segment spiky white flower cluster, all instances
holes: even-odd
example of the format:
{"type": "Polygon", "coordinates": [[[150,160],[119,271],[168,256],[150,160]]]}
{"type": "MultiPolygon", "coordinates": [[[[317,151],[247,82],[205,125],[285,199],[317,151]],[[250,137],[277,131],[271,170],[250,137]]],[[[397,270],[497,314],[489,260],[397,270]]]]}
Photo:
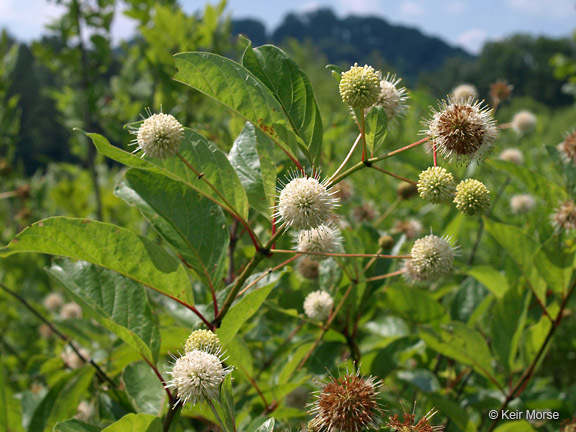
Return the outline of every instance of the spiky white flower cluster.
{"type": "Polygon", "coordinates": [[[566,135],[564,140],[559,144],[557,145],[557,149],[561,154],[565,162],[576,162],[576,129],[566,135]]]}
{"type": "Polygon", "coordinates": [[[561,202],[559,206],[552,215],[551,218],[553,226],[559,231],[568,231],[576,230],[576,203],[572,200],[566,200],[568,201],[561,202]]]}
{"type": "Polygon", "coordinates": [[[383,108],[389,121],[403,116],[406,112],[407,107],[406,100],[408,99],[407,92],[405,87],[397,88],[402,78],[397,78],[396,75],[391,75],[389,72],[384,79],[380,81],[380,93],[377,101],[375,105],[383,108]]]}
{"type": "Polygon", "coordinates": [[[465,100],[455,100],[449,97],[448,101],[441,101],[439,111],[434,111],[431,119],[425,122],[429,129],[422,131],[430,137],[438,152],[447,159],[459,162],[469,163],[473,158],[482,159],[491,149],[498,133],[491,109],[480,102],[472,99],[465,100]]]}
{"type": "Polygon", "coordinates": [[[83,366],[85,362],[90,360],[90,353],[86,349],[82,348],[77,348],[79,355],[68,345],[64,349],[60,354],[61,358],[68,368],[73,369],[78,369],[83,366]]]}
{"type": "Polygon", "coordinates": [[[377,101],[380,93],[380,74],[371,66],[366,65],[363,67],[359,67],[356,62],[350,69],[342,74],[339,86],[339,89],[343,102],[347,103],[352,109],[361,109],[370,107],[377,101]]]}
{"type": "Polygon", "coordinates": [[[313,320],[323,321],[328,318],[334,304],[333,299],[329,293],[325,291],[320,290],[309,293],[304,302],[304,309],[306,316],[313,320]]]}
{"type": "Polygon", "coordinates": [[[63,296],[59,293],[49,293],[44,299],[43,303],[46,309],[50,311],[57,311],[63,304],[64,300],[63,296]]]}
{"type": "Polygon", "coordinates": [[[83,311],[81,306],[74,302],[70,302],[63,305],[60,310],[60,314],[61,318],[66,319],[81,319],[83,315],[83,311]]]}
{"type": "Polygon", "coordinates": [[[434,204],[450,203],[453,199],[455,188],[455,184],[453,176],[444,168],[436,166],[437,167],[431,167],[420,173],[417,185],[420,197],[434,204]]]}
{"type": "MultiPolygon", "coordinates": [[[[301,231],[296,238],[296,248],[299,252],[334,253],[339,253],[342,249],[342,239],[338,229],[331,225],[320,225],[319,227],[301,231]]],[[[308,259],[321,261],[326,259],[328,257],[321,255],[315,255],[311,254],[308,259]]]]}
{"type": "Polygon", "coordinates": [[[137,131],[133,131],[137,136],[135,142],[138,146],[135,152],[142,151],[142,156],[148,156],[163,159],[175,155],[179,149],[184,137],[184,131],[183,127],[173,115],[169,114],[160,113],[151,115],[143,121],[137,131]]]}
{"type": "Polygon", "coordinates": [[[168,372],[172,378],[166,386],[175,389],[178,397],[178,401],[183,404],[190,403],[194,405],[201,402],[218,398],[220,390],[220,386],[230,369],[223,367],[219,351],[211,353],[195,349],[187,352],[182,356],[177,358],[174,364],[172,371],[168,372]]]}
{"type": "Polygon", "coordinates": [[[513,148],[509,148],[502,151],[499,156],[499,159],[502,160],[514,163],[514,164],[519,165],[523,164],[524,160],[524,157],[522,152],[518,149],[513,148]]]}
{"type": "Polygon", "coordinates": [[[455,101],[467,100],[470,98],[478,98],[478,92],[475,86],[468,84],[464,83],[457,86],[451,91],[455,101]]]}
{"type": "Polygon", "coordinates": [[[407,278],[415,281],[434,280],[449,275],[452,270],[452,266],[455,253],[453,248],[447,238],[442,238],[431,234],[417,240],[414,244],[411,251],[412,258],[405,263],[406,274],[407,278]]]}
{"type": "Polygon", "coordinates": [[[466,179],[457,185],[454,201],[457,209],[467,216],[482,215],[486,213],[490,207],[491,202],[490,197],[490,192],[483,183],[475,179],[466,179]]]}
{"type": "Polygon", "coordinates": [[[511,197],[510,202],[510,206],[513,213],[518,214],[525,214],[529,212],[534,208],[536,204],[535,199],[531,195],[527,194],[518,194],[511,197]]]}
{"type": "Polygon", "coordinates": [[[537,118],[532,112],[523,110],[519,112],[514,115],[512,122],[512,129],[519,135],[525,135],[534,130],[536,124],[537,118]]]}
{"type": "Polygon", "coordinates": [[[276,216],[283,224],[296,229],[308,230],[318,227],[323,224],[329,219],[331,211],[337,205],[338,199],[334,197],[334,192],[327,188],[325,183],[320,182],[316,176],[308,177],[308,176],[292,178],[282,189],[279,196],[278,204],[276,208],[276,216]]]}
{"type": "Polygon", "coordinates": [[[187,340],[185,344],[185,352],[196,350],[204,351],[209,353],[221,351],[221,345],[220,340],[217,335],[213,332],[209,330],[194,330],[190,335],[187,340]]]}

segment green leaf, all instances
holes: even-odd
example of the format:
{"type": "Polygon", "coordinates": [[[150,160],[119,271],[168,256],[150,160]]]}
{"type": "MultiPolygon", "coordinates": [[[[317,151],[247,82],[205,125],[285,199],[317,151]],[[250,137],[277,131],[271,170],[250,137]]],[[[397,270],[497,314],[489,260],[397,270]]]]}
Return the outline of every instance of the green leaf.
{"type": "Polygon", "coordinates": [[[162,432],[162,426],[160,418],[152,415],[144,414],[135,414],[131,413],[126,415],[116,422],[101,431],[104,432],[162,432]]]}
{"type": "Polygon", "coordinates": [[[399,379],[403,381],[407,382],[411,384],[420,390],[426,393],[430,393],[437,392],[441,387],[437,377],[431,371],[424,369],[415,369],[411,370],[404,370],[400,371],[396,374],[399,379]]]}
{"type": "Polygon", "coordinates": [[[275,423],[275,419],[274,418],[270,418],[261,425],[256,431],[257,432],[273,432],[275,423]]]}
{"type": "Polygon", "coordinates": [[[84,261],[74,262],[58,260],[46,271],[67,289],[81,305],[92,312],[93,316],[99,323],[112,332],[150,361],[157,361],[160,344],[160,334],[145,291],[141,285],[126,277],[84,261]]]}
{"type": "Polygon", "coordinates": [[[234,399],[232,389],[232,373],[229,373],[224,380],[221,386],[220,400],[222,409],[224,416],[224,420],[225,424],[230,432],[234,431],[236,430],[235,423],[235,414],[234,399]]]}
{"type": "Polygon", "coordinates": [[[492,347],[495,352],[506,369],[513,371],[520,338],[524,329],[528,307],[531,299],[530,291],[524,290],[524,294],[520,288],[515,288],[507,291],[503,298],[497,302],[492,314],[492,347]]]}
{"type": "Polygon", "coordinates": [[[138,413],[142,413],[156,415],[160,415],[162,411],[163,402],[166,395],[159,380],[150,366],[144,362],[137,362],[129,365],[125,368],[122,377],[122,381],[129,399],[132,404],[136,409],[138,413]]]}
{"type": "Polygon", "coordinates": [[[296,370],[297,367],[304,357],[310,350],[314,345],[311,341],[310,343],[306,343],[300,346],[296,350],[295,346],[292,350],[293,354],[285,358],[285,365],[282,369],[278,377],[278,384],[283,384],[288,383],[296,370]]]}
{"type": "Polygon", "coordinates": [[[6,378],[6,372],[4,364],[5,359],[3,351],[0,360],[0,430],[16,432],[24,432],[22,424],[21,401],[15,398],[11,393],[6,378]]]}
{"type": "Polygon", "coordinates": [[[470,268],[466,273],[471,276],[483,285],[498,298],[502,298],[509,288],[508,282],[505,276],[498,271],[493,267],[484,265],[481,265],[470,268]]]}
{"type": "Polygon", "coordinates": [[[100,135],[91,133],[86,134],[93,142],[99,152],[105,156],[127,166],[157,173],[181,182],[215,202],[222,207],[238,214],[245,220],[248,215],[248,202],[246,194],[238,177],[227,157],[216,145],[194,130],[184,128],[185,135],[180,150],[182,156],[198,173],[202,174],[201,178],[177,157],[170,157],[165,159],[149,158],[143,158],[111,145],[107,139],[100,135]],[[210,183],[220,193],[218,194],[211,188],[210,183]]]}
{"type": "Polygon", "coordinates": [[[428,292],[414,288],[408,288],[397,286],[389,286],[385,293],[386,301],[394,311],[398,312],[406,319],[412,322],[425,323],[442,318],[445,313],[443,306],[431,296],[428,292]]]}
{"type": "Polygon", "coordinates": [[[482,375],[494,381],[494,371],[492,365],[492,360],[490,351],[485,341],[480,333],[462,323],[456,321],[446,325],[442,326],[437,330],[427,327],[422,327],[419,333],[423,341],[432,349],[444,355],[462,363],[472,365],[475,370],[482,375]]]}
{"type": "Polygon", "coordinates": [[[216,54],[200,52],[188,52],[175,55],[175,62],[178,69],[175,80],[182,82],[217,100],[253,124],[269,136],[278,144],[284,144],[283,148],[295,158],[297,158],[299,148],[308,154],[307,146],[292,129],[290,120],[286,115],[282,107],[268,88],[250,72],[244,66],[216,54]]]}
{"type": "Polygon", "coordinates": [[[88,367],[77,370],[65,375],[52,386],[42,401],[36,408],[30,422],[29,427],[29,431],[44,431],[46,427],[50,427],[57,422],[58,419],[71,417],[76,413],[77,407],[83,396],[86,392],[94,375],[94,369],[88,367]]]}
{"type": "Polygon", "coordinates": [[[272,157],[274,149],[274,142],[266,135],[247,121],[242,131],[235,141],[229,155],[229,159],[246,191],[249,202],[252,208],[268,219],[275,203],[276,167],[272,157]]]}
{"type": "Polygon", "coordinates": [[[56,424],[53,429],[53,432],[100,432],[101,428],[91,425],[79,420],[75,419],[68,420],[62,421],[56,424]]]}
{"type": "Polygon", "coordinates": [[[374,106],[368,113],[365,120],[366,136],[366,144],[371,155],[374,151],[383,144],[386,138],[388,129],[388,119],[384,108],[380,106],[374,106]]]}
{"type": "Polygon", "coordinates": [[[516,263],[529,282],[535,294],[543,304],[546,304],[546,284],[538,272],[533,259],[539,249],[539,245],[536,241],[529,237],[520,229],[516,227],[499,223],[484,219],[484,223],[487,231],[494,239],[511,257],[516,263]]]}
{"type": "Polygon", "coordinates": [[[226,354],[228,358],[227,363],[241,371],[248,376],[253,376],[253,356],[248,346],[241,336],[237,335],[226,345],[226,354]]]}
{"type": "Polygon", "coordinates": [[[63,256],[86,261],[117,272],[164,294],[189,305],[193,305],[193,298],[189,280],[185,270],[176,259],[155,243],[128,230],[114,225],[85,219],[54,217],[37,222],[25,229],[7,246],[0,249],[0,257],[6,257],[15,253],[34,252],[63,256]]]}
{"type": "Polygon", "coordinates": [[[270,90],[275,98],[279,102],[290,121],[291,127],[306,145],[312,163],[318,159],[322,142],[323,128],[320,114],[309,78],[285,52],[272,45],[266,45],[253,49],[250,43],[245,49],[242,59],[242,65],[246,68],[270,90]]]}
{"type": "Polygon", "coordinates": [[[117,186],[115,194],[130,204],[137,206],[150,223],[187,263],[207,286],[215,285],[220,281],[224,268],[224,264],[230,237],[226,227],[226,222],[222,209],[205,197],[192,190],[181,183],[161,175],[140,170],[132,169],[125,174],[126,182],[117,186]]]}
{"type": "MultiPolygon", "coordinates": [[[[441,415],[449,418],[458,429],[457,430],[464,432],[477,432],[478,430],[470,419],[465,408],[459,404],[438,394],[431,394],[427,395],[434,407],[440,411],[441,415]]],[[[441,419],[433,418],[432,424],[441,422],[441,419]]]]}
{"type": "Polygon", "coordinates": [[[520,421],[511,421],[501,425],[494,429],[494,432],[515,432],[519,431],[526,432],[537,432],[529,422],[525,420],[520,421]]]}
{"type": "Polygon", "coordinates": [[[216,332],[220,338],[222,346],[225,348],[231,343],[234,337],[244,323],[254,315],[268,296],[275,285],[277,281],[274,281],[269,284],[259,289],[252,291],[246,295],[237,303],[233,305],[223,319],[221,327],[216,332]]]}

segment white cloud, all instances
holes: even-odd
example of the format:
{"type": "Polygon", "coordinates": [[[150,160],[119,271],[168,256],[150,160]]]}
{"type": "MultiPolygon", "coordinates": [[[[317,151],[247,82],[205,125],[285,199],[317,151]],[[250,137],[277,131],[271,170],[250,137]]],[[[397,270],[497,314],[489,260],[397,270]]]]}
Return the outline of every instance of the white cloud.
{"type": "Polygon", "coordinates": [[[403,2],[400,6],[399,11],[401,15],[410,17],[421,16],[425,14],[425,9],[417,3],[412,1],[403,2]]]}
{"type": "Polygon", "coordinates": [[[473,28],[459,35],[457,41],[459,45],[470,52],[475,54],[479,53],[483,45],[488,38],[487,32],[481,29],[477,28],[473,28]]]}
{"type": "Polygon", "coordinates": [[[380,9],[378,0],[340,0],[341,5],[341,9],[343,14],[347,14],[351,13],[356,14],[369,14],[379,12],[380,9]]]}

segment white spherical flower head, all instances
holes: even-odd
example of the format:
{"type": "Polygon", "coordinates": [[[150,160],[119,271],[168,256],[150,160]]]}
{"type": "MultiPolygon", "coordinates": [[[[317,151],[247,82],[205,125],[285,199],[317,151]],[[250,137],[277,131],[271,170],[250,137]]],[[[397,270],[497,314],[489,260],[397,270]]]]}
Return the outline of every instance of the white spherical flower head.
{"type": "Polygon", "coordinates": [[[398,85],[402,79],[388,73],[385,79],[380,81],[380,93],[377,101],[375,105],[383,107],[389,121],[403,116],[406,112],[407,107],[406,102],[408,98],[405,87],[398,88],[398,85]]]}
{"type": "Polygon", "coordinates": [[[565,139],[561,143],[557,145],[557,148],[565,162],[576,162],[576,129],[566,135],[565,139]]]}
{"type": "Polygon", "coordinates": [[[193,405],[204,401],[218,398],[221,384],[230,370],[222,366],[222,362],[217,352],[213,354],[198,350],[193,350],[176,359],[172,371],[168,372],[172,377],[167,386],[175,389],[180,402],[184,404],[189,402],[193,405]]]}
{"type": "MultiPolygon", "coordinates": [[[[339,253],[342,249],[342,239],[338,230],[338,229],[330,225],[320,225],[319,227],[308,230],[301,231],[298,235],[296,241],[296,249],[300,252],[331,253],[339,253]]],[[[312,260],[320,261],[328,258],[327,256],[317,255],[312,255],[312,254],[307,257],[312,260]]]]}
{"type": "Polygon", "coordinates": [[[518,214],[525,214],[529,212],[534,208],[536,203],[534,198],[528,194],[518,194],[511,197],[510,206],[513,213],[518,214]]]}
{"type": "Polygon", "coordinates": [[[411,277],[418,280],[428,280],[437,279],[449,275],[453,269],[452,265],[454,257],[454,249],[448,240],[431,234],[417,240],[412,248],[411,253],[412,259],[410,260],[411,272],[411,277]]]}
{"type": "Polygon", "coordinates": [[[533,131],[536,125],[537,118],[532,112],[526,111],[520,111],[514,115],[512,122],[512,127],[515,132],[519,135],[525,135],[533,131]]]}
{"type": "Polygon", "coordinates": [[[444,168],[436,166],[437,167],[431,167],[420,173],[417,185],[420,197],[434,204],[448,203],[452,201],[455,190],[455,184],[453,176],[444,168]]]}
{"type": "Polygon", "coordinates": [[[60,315],[62,319],[81,319],[83,315],[83,311],[81,306],[74,302],[70,302],[63,305],[60,310],[60,315]]]}
{"type": "Polygon", "coordinates": [[[464,101],[470,98],[478,98],[478,92],[476,87],[470,84],[460,84],[451,91],[455,101],[459,101],[464,100],[464,101]]]}
{"type": "Polygon", "coordinates": [[[313,320],[323,321],[328,318],[334,304],[333,299],[330,294],[325,291],[320,290],[309,293],[304,302],[304,310],[307,317],[313,320]]]}
{"type": "Polygon", "coordinates": [[[576,203],[571,200],[566,200],[568,201],[561,202],[559,206],[556,210],[552,215],[551,218],[553,226],[555,227],[557,231],[564,231],[568,232],[576,230],[576,203]]]}
{"type": "Polygon", "coordinates": [[[523,153],[518,149],[512,148],[511,148],[503,150],[500,154],[498,159],[506,161],[519,165],[523,164],[524,160],[523,153]]]}
{"type": "Polygon", "coordinates": [[[441,155],[450,161],[454,160],[457,162],[468,163],[474,158],[482,160],[492,148],[494,142],[498,135],[498,130],[491,109],[472,99],[455,101],[450,97],[447,101],[441,101],[439,111],[434,111],[431,119],[424,123],[429,127],[423,133],[427,134],[431,139],[437,150],[441,155]]]}
{"type": "Polygon", "coordinates": [[[276,215],[285,225],[298,229],[302,229],[306,230],[318,227],[323,224],[329,219],[331,210],[336,207],[338,199],[334,197],[332,192],[322,183],[315,177],[296,177],[283,187],[280,193],[279,198],[276,215]]]}
{"type": "Polygon", "coordinates": [[[143,155],[163,159],[175,155],[179,149],[184,136],[184,131],[183,127],[173,115],[160,113],[151,115],[145,119],[136,132],[137,137],[135,142],[138,146],[135,152],[141,150],[143,155]]]}
{"type": "Polygon", "coordinates": [[[43,303],[46,309],[50,311],[55,311],[59,309],[63,304],[64,300],[63,296],[59,293],[49,293],[44,299],[43,303]]]}

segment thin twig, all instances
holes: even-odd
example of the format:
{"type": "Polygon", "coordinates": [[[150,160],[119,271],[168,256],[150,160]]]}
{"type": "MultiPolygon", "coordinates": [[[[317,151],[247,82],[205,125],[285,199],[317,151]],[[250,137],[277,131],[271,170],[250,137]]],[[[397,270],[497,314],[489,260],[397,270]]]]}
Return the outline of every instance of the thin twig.
{"type": "Polygon", "coordinates": [[[338,175],[347,163],[351,157],[355,149],[360,141],[362,134],[359,134],[348,154],[342,163],[339,167],[332,175],[328,180],[328,182],[329,182],[338,175]]]}
{"type": "Polygon", "coordinates": [[[371,168],[398,179],[413,185],[417,185],[417,182],[410,180],[398,175],[374,165],[371,165],[370,168],[371,168]]]}
{"type": "Polygon", "coordinates": [[[270,249],[271,253],[297,254],[308,255],[320,256],[335,257],[351,257],[370,258],[374,257],[380,259],[410,259],[413,257],[410,255],[397,255],[373,254],[357,254],[335,253],[314,252],[310,251],[299,251],[276,249],[270,249]]]}

